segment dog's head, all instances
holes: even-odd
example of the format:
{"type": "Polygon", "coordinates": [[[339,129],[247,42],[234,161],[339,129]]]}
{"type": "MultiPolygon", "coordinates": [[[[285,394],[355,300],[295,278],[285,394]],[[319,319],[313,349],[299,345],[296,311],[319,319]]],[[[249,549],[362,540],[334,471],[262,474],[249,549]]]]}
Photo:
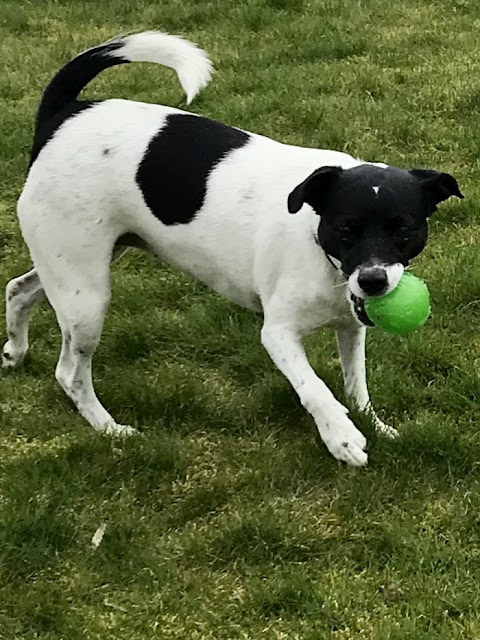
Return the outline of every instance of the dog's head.
{"type": "Polygon", "coordinates": [[[358,313],[358,302],[370,296],[386,294],[395,288],[409,262],[423,250],[427,240],[428,232],[427,219],[436,210],[437,204],[453,195],[463,198],[456,180],[452,175],[431,170],[417,169],[407,170],[363,164],[356,167],[344,170],[338,167],[323,167],[318,169],[292,191],[288,199],[288,209],[290,213],[297,213],[305,203],[309,204],[320,217],[318,232],[318,242],[334,263],[348,277],[349,288],[358,313]]]}

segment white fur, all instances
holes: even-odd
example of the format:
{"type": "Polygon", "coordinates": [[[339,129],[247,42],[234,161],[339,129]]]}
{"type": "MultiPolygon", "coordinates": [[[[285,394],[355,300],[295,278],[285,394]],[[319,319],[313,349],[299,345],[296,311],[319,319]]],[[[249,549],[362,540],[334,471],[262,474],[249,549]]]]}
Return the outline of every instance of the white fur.
{"type": "MultiPolygon", "coordinates": [[[[34,162],[18,203],[18,219],[36,269],[14,282],[19,286],[7,301],[8,340],[4,353],[4,364],[11,367],[21,361],[27,349],[28,310],[45,292],[56,313],[63,334],[62,349],[56,372],[57,380],[83,416],[94,428],[111,433],[130,433],[129,428],[118,426],[96,397],[91,378],[91,360],[99,340],[110,297],[110,262],[115,241],[123,232],[136,232],[161,259],[191,274],[240,305],[264,313],[261,341],[275,363],[291,383],[305,408],[311,414],[328,449],[338,459],[353,465],[366,464],[365,439],[351,421],[347,412],[310,366],[300,339],[322,325],[336,328],[346,390],[362,410],[371,411],[366,383],[364,350],[365,332],[352,315],[347,284],[314,241],[319,219],[308,204],[295,216],[287,213],[287,195],[316,168],[327,165],[354,167],[362,162],[342,152],[291,147],[258,135],[218,163],[209,176],[204,204],[191,223],[165,227],[148,209],[135,180],[136,171],[150,141],[165,124],[167,114],[182,113],[173,108],[120,100],[108,100],[82,112],[62,125],[34,162]],[[100,160],[101,149],[109,146],[115,151],[100,160]]],[[[137,60],[154,60],[175,67],[190,99],[208,79],[211,66],[199,50],[173,36],[135,35],[118,54],[137,60]]]]}
{"type": "MultiPolygon", "coordinates": [[[[387,277],[387,287],[382,295],[389,293],[397,286],[404,272],[404,266],[400,263],[396,263],[388,265],[384,264],[376,263],[372,265],[372,269],[380,267],[385,270],[387,277]]],[[[354,295],[360,298],[365,299],[367,296],[360,286],[358,280],[360,269],[357,267],[349,278],[349,287],[354,295]]],[[[361,272],[365,273],[368,268],[363,267],[361,272]]]]}
{"type": "Polygon", "coordinates": [[[400,263],[393,263],[395,264],[385,266],[385,268],[387,275],[388,286],[385,294],[389,293],[395,289],[403,275],[404,271],[404,266],[400,263]]]}
{"type": "Polygon", "coordinates": [[[155,31],[149,31],[120,38],[124,43],[123,47],[110,53],[109,56],[125,58],[133,62],[151,62],[160,64],[174,69],[187,96],[187,105],[191,102],[198,92],[206,86],[210,80],[212,72],[212,65],[207,54],[193,43],[176,36],[155,31]]]}

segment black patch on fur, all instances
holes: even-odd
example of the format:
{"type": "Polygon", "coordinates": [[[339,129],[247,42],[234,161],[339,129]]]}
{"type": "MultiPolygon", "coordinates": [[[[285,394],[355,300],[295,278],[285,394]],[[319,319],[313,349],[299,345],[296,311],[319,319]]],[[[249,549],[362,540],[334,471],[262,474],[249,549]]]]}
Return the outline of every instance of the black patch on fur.
{"type": "Polygon", "coordinates": [[[359,321],[363,323],[366,326],[374,327],[374,323],[368,318],[364,305],[364,301],[360,298],[351,293],[350,297],[353,304],[353,309],[359,321]]]}
{"type": "Polygon", "coordinates": [[[338,167],[319,167],[290,193],[287,204],[290,213],[297,213],[305,203],[309,204],[319,216],[318,241],[327,255],[339,260],[343,273],[349,277],[358,266],[369,264],[391,265],[397,263],[407,266],[411,260],[421,252],[426,243],[428,235],[427,219],[434,211],[438,203],[453,195],[463,197],[454,176],[430,170],[415,170],[409,171],[393,167],[385,167],[363,164],[344,170],[338,167]]]}
{"type": "Polygon", "coordinates": [[[104,150],[103,148],[102,155],[105,156],[109,155],[110,151],[110,149],[109,148],[105,148],[104,150]]]}
{"type": "Polygon", "coordinates": [[[191,115],[174,115],[167,116],[167,123],[151,141],[139,166],[136,177],[137,183],[143,195],[145,202],[155,216],[165,225],[185,224],[190,222],[203,205],[206,192],[206,184],[210,173],[219,162],[232,151],[245,146],[250,139],[248,133],[215,121],[191,115]]]}
{"type": "Polygon", "coordinates": [[[29,169],[43,148],[52,138],[61,125],[69,119],[76,116],[99,102],[93,101],[73,101],[55,114],[48,120],[38,124],[35,133],[31,153],[29,165],[29,169]]]}

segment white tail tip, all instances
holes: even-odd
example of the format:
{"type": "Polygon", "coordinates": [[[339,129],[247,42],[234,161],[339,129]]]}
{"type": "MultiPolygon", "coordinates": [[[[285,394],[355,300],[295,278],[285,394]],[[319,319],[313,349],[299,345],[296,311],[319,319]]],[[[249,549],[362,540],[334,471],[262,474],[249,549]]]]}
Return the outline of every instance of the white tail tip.
{"type": "Polygon", "coordinates": [[[213,71],[212,64],[206,52],[194,44],[180,37],[156,31],[148,31],[120,38],[124,46],[109,53],[109,55],[123,58],[132,62],[151,62],[161,64],[175,70],[186,95],[188,105],[194,98],[209,82],[213,71]]]}

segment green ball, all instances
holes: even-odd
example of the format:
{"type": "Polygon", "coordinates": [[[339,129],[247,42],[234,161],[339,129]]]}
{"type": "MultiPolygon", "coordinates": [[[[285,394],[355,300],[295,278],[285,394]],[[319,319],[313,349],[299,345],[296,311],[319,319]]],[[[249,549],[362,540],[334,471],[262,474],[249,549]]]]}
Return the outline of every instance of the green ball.
{"type": "Polygon", "coordinates": [[[427,320],[430,314],[430,299],[428,289],[424,281],[407,272],[405,272],[394,290],[383,296],[367,298],[364,302],[365,311],[368,317],[374,325],[391,334],[400,335],[414,331],[423,325],[427,320]]]}

